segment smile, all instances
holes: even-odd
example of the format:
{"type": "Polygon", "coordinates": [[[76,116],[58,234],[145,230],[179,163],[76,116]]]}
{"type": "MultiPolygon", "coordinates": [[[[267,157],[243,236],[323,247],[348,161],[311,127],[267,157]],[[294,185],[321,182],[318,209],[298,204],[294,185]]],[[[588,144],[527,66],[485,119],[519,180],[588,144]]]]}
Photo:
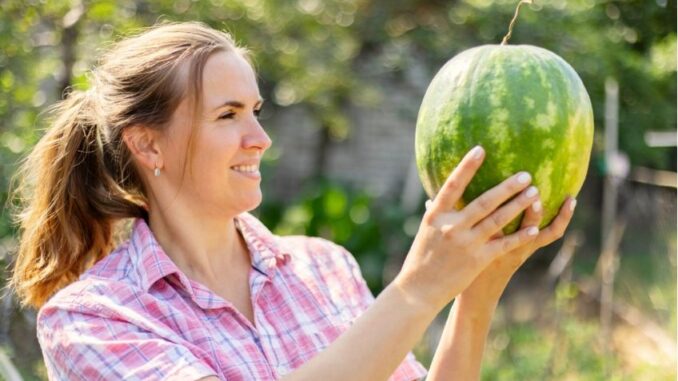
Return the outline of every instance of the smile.
{"type": "Polygon", "coordinates": [[[230,168],[232,169],[239,172],[248,173],[253,173],[258,172],[258,166],[254,165],[244,165],[240,166],[234,166],[230,168]]]}
{"type": "Polygon", "coordinates": [[[232,170],[243,176],[247,177],[251,179],[258,180],[261,178],[261,174],[260,174],[258,165],[237,165],[230,168],[233,169],[232,170]]]}

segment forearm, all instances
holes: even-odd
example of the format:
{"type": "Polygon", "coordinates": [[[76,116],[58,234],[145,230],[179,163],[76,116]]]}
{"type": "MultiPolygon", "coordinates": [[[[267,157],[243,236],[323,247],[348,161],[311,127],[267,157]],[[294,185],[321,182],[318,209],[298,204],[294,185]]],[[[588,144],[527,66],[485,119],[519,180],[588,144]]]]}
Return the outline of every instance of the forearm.
{"type": "Polygon", "coordinates": [[[481,364],[486,341],[492,320],[501,292],[494,292],[490,294],[483,295],[481,300],[470,292],[465,291],[455,300],[449,315],[429,370],[428,381],[447,380],[479,380],[481,364]]]}
{"type": "Polygon", "coordinates": [[[316,380],[321,379],[325,381],[338,380],[386,380],[392,374],[408,353],[420,339],[424,332],[435,316],[439,309],[418,305],[416,300],[411,299],[395,285],[391,284],[382,292],[371,306],[356,320],[354,324],[326,349],[283,379],[287,381],[298,380],[316,380]]]}

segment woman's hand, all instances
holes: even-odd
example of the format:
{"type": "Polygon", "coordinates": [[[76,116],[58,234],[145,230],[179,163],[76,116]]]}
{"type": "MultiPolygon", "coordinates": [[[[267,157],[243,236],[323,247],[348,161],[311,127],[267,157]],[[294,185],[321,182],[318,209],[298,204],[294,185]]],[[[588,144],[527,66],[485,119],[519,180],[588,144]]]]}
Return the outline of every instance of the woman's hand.
{"type": "Polygon", "coordinates": [[[503,227],[537,200],[537,193],[534,187],[527,188],[531,180],[529,173],[521,172],[511,177],[483,194],[461,210],[456,210],[455,206],[484,159],[484,152],[481,147],[476,147],[465,156],[448,178],[424,215],[418,232],[402,269],[393,283],[412,301],[439,310],[465,289],[488,265],[504,254],[518,250],[524,252],[538,235],[537,225],[527,226],[508,236],[496,237],[503,227]]]}
{"type": "MultiPolygon", "coordinates": [[[[469,300],[485,300],[498,299],[512,276],[518,269],[536,250],[549,244],[562,237],[573,216],[576,200],[569,196],[563,203],[557,216],[547,227],[540,231],[536,238],[529,243],[513,250],[506,254],[493,260],[478,276],[463,293],[463,295],[474,295],[469,300]]],[[[527,209],[521,223],[521,229],[531,226],[537,226],[541,223],[543,209],[539,200],[527,209]]],[[[494,238],[499,238],[503,235],[500,230],[494,238]]]]}

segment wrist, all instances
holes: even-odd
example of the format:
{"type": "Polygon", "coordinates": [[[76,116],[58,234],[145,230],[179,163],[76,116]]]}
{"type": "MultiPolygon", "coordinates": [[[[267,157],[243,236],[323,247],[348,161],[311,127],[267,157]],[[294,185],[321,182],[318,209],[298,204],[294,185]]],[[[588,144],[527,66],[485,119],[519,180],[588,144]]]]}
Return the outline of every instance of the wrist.
{"type": "Polygon", "coordinates": [[[397,300],[401,310],[426,318],[434,319],[437,314],[441,311],[445,304],[438,303],[425,298],[413,291],[402,282],[400,278],[396,276],[396,279],[383,290],[382,294],[389,295],[397,300]]]}
{"type": "Polygon", "coordinates": [[[499,300],[510,280],[514,272],[510,272],[505,274],[501,271],[492,271],[492,269],[486,269],[465,289],[462,292],[459,296],[465,296],[464,299],[481,301],[485,300],[492,301],[499,300]]]}
{"type": "Polygon", "coordinates": [[[497,306],[500,299],[501,293],[487,294],[482,295],[464,292],[456,298],[454,303],[456,304],[458,310],[463,310],[465,315],[472,317],[482,317],[493,314],[497,306]]]}
{"type": "Polygon", "coordinates": [[[495,281],[490,284],[479,284],[475,282],[466,289],[455,299],[455,303],[457,303],[466,310],[475,311],[483,314],[488,313],[492,314],[494,311],[508,282],[508,278],[506,281],[495,281]]]}

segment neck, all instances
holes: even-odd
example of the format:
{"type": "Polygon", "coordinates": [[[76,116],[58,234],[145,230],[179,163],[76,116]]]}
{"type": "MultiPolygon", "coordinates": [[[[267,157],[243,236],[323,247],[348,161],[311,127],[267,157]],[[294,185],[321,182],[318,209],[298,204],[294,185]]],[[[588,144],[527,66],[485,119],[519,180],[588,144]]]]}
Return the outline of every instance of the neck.
{"type": "Polygon", "coordinates": [[[155,205],[151,205],[149,216],[149,225],[155,237],[165,252],[182,271],[190,278],[208,285],[217,283],[226,276],[250,261],[246,245],[236,228],[234,220],[235,215],[215,216],[196,215],[186,208],[182,208],[177,205],[172,208],[170,214],[155,205]]]}

